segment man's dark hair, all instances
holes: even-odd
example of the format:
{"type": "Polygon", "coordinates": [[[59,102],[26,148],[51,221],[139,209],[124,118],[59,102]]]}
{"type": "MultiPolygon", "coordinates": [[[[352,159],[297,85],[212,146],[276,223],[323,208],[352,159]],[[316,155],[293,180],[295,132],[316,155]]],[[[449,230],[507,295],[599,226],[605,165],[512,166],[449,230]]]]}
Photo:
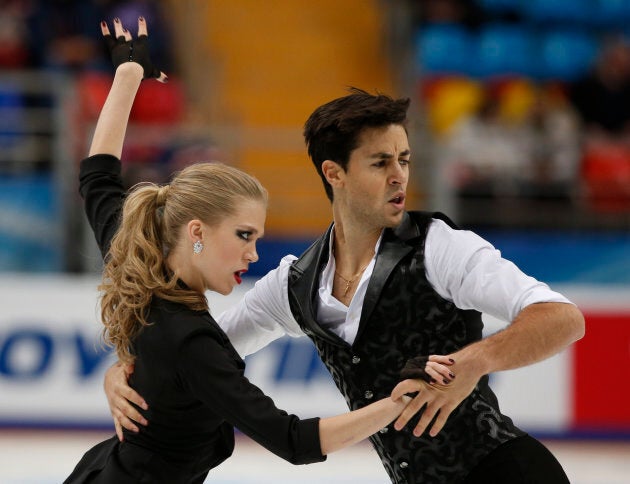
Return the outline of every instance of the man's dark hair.
{"type": "Polygon", "coordinates": [[[309,156],[322,180],[329,200],[333,200],[332,188],[326,180],[322,171],[322,163],[326,160],[335,161],[346,171],[351,152],[358,147],[358,138],[364,129],[383,127],[394,124],[406,127],[407,121],[407,112],[410,102],[409,98],[394,99],[389,96],[378,93],[374,95],[354,87],[349,89],[350,94],[333,100],[317,108],[306,121],[303,132],[309,156]]]}

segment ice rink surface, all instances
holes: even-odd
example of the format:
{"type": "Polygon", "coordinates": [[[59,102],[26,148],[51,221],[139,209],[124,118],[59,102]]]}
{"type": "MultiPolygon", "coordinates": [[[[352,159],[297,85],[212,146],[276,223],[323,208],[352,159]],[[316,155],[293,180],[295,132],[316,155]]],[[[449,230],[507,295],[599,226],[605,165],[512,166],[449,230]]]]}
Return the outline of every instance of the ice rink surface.
{"type": "MultiPolygon", "coordinates": [[[[323,463],[305,466],[292,466],[239,434],[234,455],[230,459],[211,472],[206,482],[221,484],[285,484],[298,482],[302,484],[332,484],[345,483],[368,484],[385,484],[389,482],[377,456],[368,444],[361,444],[333,454],[323,463]]],[[[111,434],[99,432],[55,432],[0,430],[0,484],[61,484],[85,451],[111,434]]],[[[630,484],[630,442],[572,441],[546,441],[546,445],[551,449],[566,469],[572,484],[630,484]]]]}

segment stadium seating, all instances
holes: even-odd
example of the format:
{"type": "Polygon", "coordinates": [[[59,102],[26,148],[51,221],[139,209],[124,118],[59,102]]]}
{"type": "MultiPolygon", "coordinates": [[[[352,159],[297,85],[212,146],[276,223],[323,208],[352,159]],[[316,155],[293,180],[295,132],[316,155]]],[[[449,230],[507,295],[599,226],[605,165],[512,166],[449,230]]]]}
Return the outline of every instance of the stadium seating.
{"type": "Polygon", "coordinates": [[[599,46],[593,35],[585,30],[569,29],[551,30],[542,35],[540,39],[540,68],[539,77],[543,80],[554,80],[573,81],[586,73],[592,65],[598,52],[599,46]]]}
{"type": "Polygon", "coordinates": [[[591,208],[601,212],[622,211],[630,210],[630,150],[623,145],[611,144],[602,144],[587,149],[584,154],[582,165],[582,178],[584,185],[586,199],[591,208]]]}
{"type": "MultiPolygon", "coordinates": [[[[168,84],[161,84],[154,82],[143,82],[138,91],[130,117],[131,122],[151,124],[168,124],[180,121],[184,115],[185,107],[185,99],[182,83],[170,76],[168,84]]],[[[110,89],[112,79],[112,75],[96,72],[86,72],[79,77],[77,86],[81,115],[89,120],[93,120],[97,117],[110,89]]]]}
{"type": "Polygon", "coordinates": [[[474,50],[475,64],[475,73],[481,78],[511,75],[533,76],[535,72],[534,42],[531,34],[525,27],[509,24],[488,24],[481,29],[476,38],[476,45],[474,50]]]}
{"type": "Polygon", "coordinates": [[[470,33],[463,27],[452,24],[437,24],[427,26],[419,30],[416,41],[417,49],[416,49],[418,65],[423,74],[432,75],[472,75],[476,68],[472,58],[474,53],[472,49],[473,39],[470,33]]]}
{"type": "Polygon", "coordinates": [[[593,0],[527,0],[523,2],[523,14],[527,22],[547,27],[568,26],[582,26],[586,27],[590,26],[597,11],[597,6],[593,0]]]}

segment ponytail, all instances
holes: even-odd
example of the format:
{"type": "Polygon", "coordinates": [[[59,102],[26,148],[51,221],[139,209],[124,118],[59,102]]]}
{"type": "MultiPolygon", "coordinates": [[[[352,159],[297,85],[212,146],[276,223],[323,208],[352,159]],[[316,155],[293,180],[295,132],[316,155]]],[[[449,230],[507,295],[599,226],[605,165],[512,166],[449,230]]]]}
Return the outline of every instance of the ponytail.
{"type": "Polygon", "coordinates": [[[101,286],[101,316],[104,326],[103,335],[106,343],[114,347],[120,360],[128,363],[134,360],[133,341],[142,329],[150,323],[147,318],[153,296],[183,304],[193,310],[199,311],[208,309],[207,301],[204,294],[190,289],[178,282],[177,278],[165,263],[170,249],[177,246],[181,230],[190,220],[199,219],[213,227],[236,212],[238,204],[244,200],[257,200],[267,204],[267,193],[258,180],[235,168],[217,163],[200,163],[189,166],[176,175],[169,185],[161,186],[150,183],[142,183],[135,186],[129,194],[123,206],[121,223],[112,241],[106,259],[101,286]]]}
{"type": "Polygon", "coordinates": [[[177,285],[177,280],[166,265],[165,259],[169,249],[162,244],[164,239],[162,225],[164,206],[170,189],[168,185],[162,187],[149,183],[142,183],[134,187],[126,199],[119,228],[112,240],[105,264],[102,282],[99,288],[101,292],[101,318],[104,325],[103,335],[106,343],[114,347],[120,360],[126,362],[133,361],[132,341],[145,325],[149,324],[147,320],[148,310],[153,294],[166,299],[182,301],[195,309],[208,309],[205,297],[193,291],[177,285]]]}

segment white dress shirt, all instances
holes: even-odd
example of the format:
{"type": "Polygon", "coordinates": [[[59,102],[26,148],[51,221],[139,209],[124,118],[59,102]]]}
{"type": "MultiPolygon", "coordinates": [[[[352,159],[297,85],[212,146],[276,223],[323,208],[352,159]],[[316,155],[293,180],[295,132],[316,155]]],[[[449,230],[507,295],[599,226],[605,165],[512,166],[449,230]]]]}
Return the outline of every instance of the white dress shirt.
{"type": "MultiPolygon", "coordinates": [[[[425,244],[425,263],[427,280],[439,295],[452,302],[461,309],[473,309],[510,323],[523,308],[533,303],[544,302],[571,303],[564,296],[550,289],[548,285],[526,275],[511,262],[502,258],[500,252],[487,241],[470,231],[453,229],[441,220],[433,219],[429,227],[425,244]]],[[[290,266],[297,258],[291,254],[283,258],[278,267],[259,280],[252,289],[247,292],[241,301],[218,316],[217,320],[241,356],[252,354],[280,337],[287,335],[294,337],[304,336],[290,309],[288,295],[288,274],[290,266]]],[[[346,306],[331,295],[335,266],[331,239],[329,260],[321,275],[317,311],[318,322],[350,344],[354,342],[358,329],[364,297],[378,255],[374,257],[362,275],[350,305],[346,306]]],[[[379,240],[374,253],[378,254],[379,240]]]]}

